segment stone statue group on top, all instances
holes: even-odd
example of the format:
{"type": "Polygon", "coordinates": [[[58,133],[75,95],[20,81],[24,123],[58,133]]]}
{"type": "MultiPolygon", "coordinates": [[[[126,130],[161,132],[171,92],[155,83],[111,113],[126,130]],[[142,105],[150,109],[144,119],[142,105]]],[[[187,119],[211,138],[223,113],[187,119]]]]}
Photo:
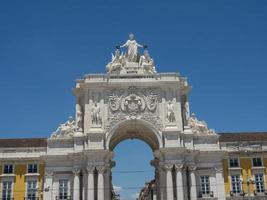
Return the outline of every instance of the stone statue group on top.
{"type": "Polygon", "coordinates": [[[128,39],[125,44],[116,47],[115,54],[114,56],[112,53],[112,60],[111,62],[107,64],[106,68],[108,74],[113,74],[111,73],[120,74],[123,70],[127,70],[127,67],[136,68],[144,74],[154,74],[157,72],[156,71],[153,59],[150,56],[146,45],[142,45],[138,44],[136,40],[134,39],[134,35],[130,34],[128,39]],[[141,57],[138,51],[138,47],[143,48],[144,48],[143,56],[142,54],[141,57]],[[121,53],[120,49],[122,48],[126,48],[126,51],[121,53]]]}

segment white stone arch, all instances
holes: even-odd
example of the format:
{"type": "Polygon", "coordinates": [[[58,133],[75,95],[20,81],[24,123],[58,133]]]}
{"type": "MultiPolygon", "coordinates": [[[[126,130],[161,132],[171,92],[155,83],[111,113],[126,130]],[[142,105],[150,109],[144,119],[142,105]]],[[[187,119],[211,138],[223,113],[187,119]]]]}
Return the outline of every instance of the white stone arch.
{"type": "Polygon", "coordinates": [[[106,149],[113,150],[116,146],[118,144],[122,141],[128,139],[133,139],[131,138],[139,139],[147,143],[151,148],[154,151],[158,149],[163,147],[162,133],[152,124],[148,122],[141,119],[126,119],[119,122],[107,132],[106,137],[106,149]]]}

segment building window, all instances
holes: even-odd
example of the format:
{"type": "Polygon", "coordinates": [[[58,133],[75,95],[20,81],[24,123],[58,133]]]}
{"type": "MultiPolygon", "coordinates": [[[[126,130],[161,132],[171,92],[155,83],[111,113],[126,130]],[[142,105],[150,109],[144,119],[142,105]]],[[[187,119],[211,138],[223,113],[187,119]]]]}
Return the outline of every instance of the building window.
{"type": "Polygon", "coordinates": [[[255,177],[255,182],[256,192],[259,193],[263,193],[264,191],[264,178],[263,174],[256,174],[254,175],[255,177]]]}
{"type": "Polygon", "coordinates": [[[6,174],[13,174],[13,165],[11,164],[6,164],[4,165],[4,169],[3,173],[6,174]]]}
{"type": "Polygon", "coordinates": [[[37,173],[38,172],[38,168],[37,164],[28,164],[28,173],[37,173]]]}
{"type": "Polygon", "coordinates": [[[206,176],[200,176],[201,186],[201,191],[202,195],[206,195],[210,194],[210,183],[209,176],[205,175],[206,176]]]}
{"type": "Polygon", "coordinates": [[[253,166],[256,167],[261,167],[262,165],[262,159],[260,158],[253,158],[253,166]]]}
{"type": "Polygon", "coordinates": [[[66,179],[62,179],[60,180],[59,181],[59,198],[57,199],[61,200],[65,200],[68,199],[68,180],[66,179]]]}
{"type": "Polygon", "coordinates": [[[231,176],[231,180],[232,190],[233,194],[240,194],[241,190],[241,184],[240,175],[233,175],[231,176]]]}
{"type": "Polygon", "coordinates": [[[10,181],[5,181],[1,184],[3,185],[2,188],[2,200],[11,200],[12,198],[12,182],[10,181]]]}
{"type": "Polygon", "coordinates": [[[35,200],[37,196],[37,181],[27,181],[27,200],[35,200]]]}
{"type": "Polygon", "coordinates": [[[238,158],[230,158],[229,160],[229,164],[230,168],[234,168],[239,167],[239,162],[238,158]]]}

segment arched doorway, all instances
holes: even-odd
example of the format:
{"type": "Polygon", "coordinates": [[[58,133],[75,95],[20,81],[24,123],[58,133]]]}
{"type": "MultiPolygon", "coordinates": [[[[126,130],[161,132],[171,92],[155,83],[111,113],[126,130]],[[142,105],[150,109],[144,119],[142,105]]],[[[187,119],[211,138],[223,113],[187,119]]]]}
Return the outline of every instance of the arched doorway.
{"type": "MultiPolygon", "coordinates": [[[[127,187],[124,189],[124,193],[132,198],[140,192],[140,190],[145,183],[153,180],[158,187],[159,187],[157,178],[156,169],[153,165],[158,159],[155,155],[155,152],[159,150],[162,146],[161,133],[156,131],[156,128],[151,124],[141,120],[126,120],[119,123],[111,130],[107,136],[106,145],[107,149],[113,152],[114,157],[116,158],[116,149],[121,146],[125,150],[127,151],[127,147],[122,144],[126,143],[128,147],[131,146],[139,149],[134,152],[129,151],[131,155],[127,155],[129,159],[124,159],[124,163],[125,162],[129,161],[131,165],[134,164],[137,168],[131,167],[127,166],[127,170],[122,168],[119,163],[119,168],[116,170],[115,159],[113,158],[114,167],[115,169],[111,169],[111,180],[110,180],[113,191],[117,189],[122,189],[117,185],[113,183],[116,183],[112,180],[116,179],[116,176],[121,176],[120,173],[124,176],[124,180],[130,180],[129,184],[123,185],[127,187]],[[140,150],[140,148],[144,149],[145,153],[149,152],[151,156],[135,157],[143,153],[140,150]],[[142,165],[136,165],[137,164],[132,162],[134,157],[136,162],[142,162],[142,165]],[[138,176],[142,181],[137,180],[138,176]],[[140,176],[140,173],[144,174],[140,176]],[[140,166],[141,168],[137,167],[140,166]],[[135,184],[138,183],[138,185],[135,184]]],[[[156,200],[156,188],[152,198],[152,199],[156,200]]],[[[112,196],[116,193],[112,192],[112,196]]]]}
{"type": "MultiPolygon", "coordinates": [[[[111,180],[113,188],[112,187],[113,196],[118,196],[122,199],[127,199],[131,200],[139,197],[140,191],[144,188],[147,183],[154,182],[155,178],[155,168],[151,165],[151,161],[155,158],[152,149],[144,142],[139,139],[128,139],[121,142],[113,149],[114,155],[113,160],[116,164],[111,170],[112,178],[111,180]]],[[[156,191],[153,186],[153,190],[149,190],[150,196],[153,195],[153,200],[156,200],[156,191]]],[[[144,196],[143,193],[142,191],[142,196],[144,196]]]]}

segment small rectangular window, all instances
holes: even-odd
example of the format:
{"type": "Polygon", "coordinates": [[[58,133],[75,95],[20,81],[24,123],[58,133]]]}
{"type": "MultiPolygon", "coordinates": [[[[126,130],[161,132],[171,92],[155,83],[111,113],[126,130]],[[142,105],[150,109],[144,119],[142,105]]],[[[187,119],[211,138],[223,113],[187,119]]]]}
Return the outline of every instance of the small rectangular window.
{"type": "Polygon", "coordinates": [[[12,198],[12,182],[10,181],[5,181],[1,184],[3,185],[2,188],[2,200],[11,200],[12,198]]]}
{"type": "Polygon", "coordinates": [[[37,181],[28,181],[27,184],[27,200],[36,200],[37,196],[37,181]]]}
{"type": "Polygon", "coordinates": [[[4,169],[3,173],[6,174],[13,174],[13,165],[11,164],[6,164],[4,165],[4,169]]]}
{"type": "Polygon", "coordinates": [[[264,184],[264,178],[263,174],[256,174],[254,175],[255,177],[255,185],[257,193],[263,193],[265,189],[264,184]]]}
{"type": "Polygon", "coordinates": [[[210,183],[209,176],[205,175],[206,176],[200,176],[201,187],[201,191],[203,195],[207,195],[210,194],[210,183]]]}
{"type": "Polygon", "coordinates": [[[233,175],[231,176],[231,180],[232,192],[235,194],[240,194],[241,190],[241,184],[240,175],[233,175]]]}
{"type": "Polygon", "coordinates": [[[262,165],[262,159],[258,157],[257,158],[253,158],[253,166],[256,167],[261,167],[262,165]]]}
{"type": "Polygon", "coordinates": [[[60,180],[59,181],[59,195],[58,199],[61,200],[67,200],[68,198],[68,180],[66,179],[62,179],[60,180]]]}
{"type": "Polygon", "coordinates": [[[38,172],[38,168],[37,164],[28,164],[28,173],[37,173],[38,172]]]}
{"type": "Polygon", "coordinates": [[[234,168],[239,167],[239,162],[238,158],[230,158],[229,160],[229,164],[230,168],[234,168]]]}

